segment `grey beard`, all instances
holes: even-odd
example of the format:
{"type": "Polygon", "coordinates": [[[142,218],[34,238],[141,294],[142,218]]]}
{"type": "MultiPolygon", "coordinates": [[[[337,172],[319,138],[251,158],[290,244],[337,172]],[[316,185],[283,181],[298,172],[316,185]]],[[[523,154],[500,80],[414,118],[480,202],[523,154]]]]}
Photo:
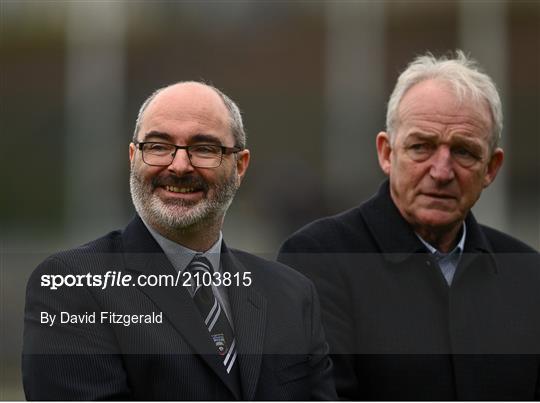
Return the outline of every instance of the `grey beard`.
{"type": "Polygon", "coordinates": [[[154,188],[151,181],[146,183],[131,168],[130,177],[130,189],[133,203],[137,212],[145,222],[161,227],[164,231],[181,232],[198,228],[206,223],[211,225],[222,219],[231,203],[238,188],[236,184],[234,172],[225,182],[212,186],[214,195],[211,199],[205,198],[195,203],[182,200],[176,200],[165,203],[153,193],[154,188]]]}

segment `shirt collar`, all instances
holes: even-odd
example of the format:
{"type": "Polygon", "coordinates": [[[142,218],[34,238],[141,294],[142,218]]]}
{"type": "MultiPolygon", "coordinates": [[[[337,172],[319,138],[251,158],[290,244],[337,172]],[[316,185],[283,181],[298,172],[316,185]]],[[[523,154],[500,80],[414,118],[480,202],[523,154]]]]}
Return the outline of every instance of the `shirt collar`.
{"type": "Polygon", "coordinates": [[[218,240],[205,252],[201,254],[200,252],[190,249],[163,236],[146,223],[141,216],[141,219],[153,237],[162,249],[169,260],[175,269],[176,270],[182,272],[189,264],[195,255],[199,254],[207,258],[210,262],[215,272],[220,272],[220,255],[223,237],[221,231],[220,231],[218,240]]]}
{"type": "Polygon", "coordinates": [[[434,247],[423,239],[421,236],[416,233],[415,232],[416,235],[419,239],[426,247],[429,251],[430,253],[438,255],[452,255],[456,254],[460,255],[464,249],[465,240],[466,236],[466,225],[464,221],[463,223],[460,240],[458,243],[452,251],[446,254],[444,254],[439,251],[434,247]]]}

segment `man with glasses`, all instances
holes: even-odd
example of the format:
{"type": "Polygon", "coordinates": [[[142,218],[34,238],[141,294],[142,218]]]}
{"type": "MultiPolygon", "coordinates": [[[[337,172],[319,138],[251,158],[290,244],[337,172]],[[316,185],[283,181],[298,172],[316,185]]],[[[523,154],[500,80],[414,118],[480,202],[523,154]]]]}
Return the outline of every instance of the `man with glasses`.
{"type": "Polygon", "coordinates": [[[503,162],[503,151],[498,145],[502,127],[502,106],[493,81],[462,53],[458,52],[455,58],[436,58],[429,54],[416,58],[400,76],[388,103],[386,130],[376,136],[376,148],[380,167],[388,177],[373,197],[359,206],[341,214],[316,221],[295,233],[282,246],[278,259],[296,268],[313,280],[321,298],[324,325],[335,367],[336,388],[341,398],[359,400],[530,400],[540,399],[540,260],[537,251],[506,234],[479,224],[470,211],[484,189],[493,182],[503,162]]]}
{"type": "Polygon", "coordinates": [[[36,269],[28,283],[25,317],[23,364],[24,387],[27,399],[50,400],[303,400],[336,398],[315,289],[305,277],[286,267],[227,247],[221,233],[225,214],[248,168],[251,153],[245,147],[245,135],[239,109],[231,99],[214,87],[196,82],[182,82],[157,90],[141,106],[129,152],[131,164],[130,185],[132,198],[137,214],[123,231],[116,231],[76,249],[51,256],[36,269]]]}

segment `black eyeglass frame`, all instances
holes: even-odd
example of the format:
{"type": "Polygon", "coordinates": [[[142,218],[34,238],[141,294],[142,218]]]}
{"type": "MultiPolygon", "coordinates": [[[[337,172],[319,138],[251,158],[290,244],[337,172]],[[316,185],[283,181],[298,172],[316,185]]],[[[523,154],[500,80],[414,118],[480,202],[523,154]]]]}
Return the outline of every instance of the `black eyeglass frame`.
{"type": "Polygon", "coordinates": [[[220,144],[204,143],[188,145],[184,146],[179,146],[171,143],[150,141],[148,142],[143,142],[133,141],[133,143],[141,152],[142,158],[144,163],[150,166],[161,166],[161,167],[170,165],[174,160],[175,156],[179,149],[185,149],[191,164],[193,167],[204,168],[216,168],[220,166],[224,157],[222,156],[240,152],[244,150],[244,148],[238,147],[230,147],[224,146],[220,144]],[[192,155],[189,150],[194,147],[199,147],[201,146],[209,146],[221,148],[221,152],[219,162],[217,165],[210,167],[203,167],[193,164],[192,155]],[[145,161],[143,148],[145,144],[161,144],[173,147],[175,147],[175,151],[171,153],[172,158],[170,163],[166,164],[151,164],[145,161]]]}

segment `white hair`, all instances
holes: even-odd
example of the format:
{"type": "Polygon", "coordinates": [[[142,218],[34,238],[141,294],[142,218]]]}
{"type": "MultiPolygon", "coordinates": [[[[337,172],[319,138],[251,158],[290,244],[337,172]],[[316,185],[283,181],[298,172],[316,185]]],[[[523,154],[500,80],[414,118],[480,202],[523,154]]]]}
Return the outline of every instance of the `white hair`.
{"type": "Polygon", "coordinates": [[[387,107],[386,130],[393,142],[399,121],[399,105],[406,92],[416,84],[429,79],[442,80],[449,83],[460,101],[467,98],[479,103],[483,101],[487,102],[491,113],[492,121],[492,131],[490,139],[490,148],[492,152],[499,144],[503,126],[503,117],[501,101],[496,86],[491,78],[481,70],[476,61],[466,56],[463,51],[457,49],[455,58],[442,57],[437,59],[429,52],[424,55],[416,57],[401,74],[391,95],[387,107]]]}

